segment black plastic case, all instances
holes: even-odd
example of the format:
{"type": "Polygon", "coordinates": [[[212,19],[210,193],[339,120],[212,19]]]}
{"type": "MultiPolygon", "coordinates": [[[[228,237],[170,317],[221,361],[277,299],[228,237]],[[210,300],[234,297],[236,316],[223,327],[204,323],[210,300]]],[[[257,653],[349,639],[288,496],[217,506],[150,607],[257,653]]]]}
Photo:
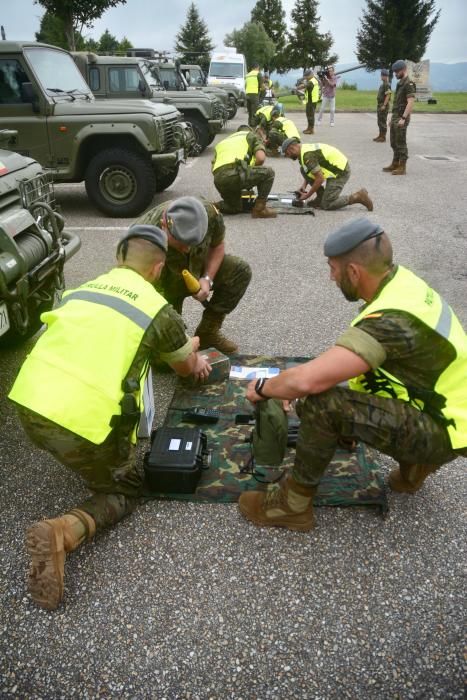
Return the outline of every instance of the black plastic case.
{"type": "Polygon", "coordinates": [[[196,490],[204,464],[204,459],[207,452],[207,444],[206,435],[198,428],[191,428],[163,427],[154,431],[151,438],[152,442],[150,451],[145,454],[144,461],[145,478],[147,487],[152,491],[164,493],[192,493],[196,490]]]}

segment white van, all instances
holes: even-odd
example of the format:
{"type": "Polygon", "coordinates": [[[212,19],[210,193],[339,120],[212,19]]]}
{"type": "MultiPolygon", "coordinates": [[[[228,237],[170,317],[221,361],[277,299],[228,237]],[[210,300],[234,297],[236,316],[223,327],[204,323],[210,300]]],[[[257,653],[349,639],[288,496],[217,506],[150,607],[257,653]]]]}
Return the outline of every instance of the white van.
{"type": "Polygon", "coordinates": [[[242,98],[242,105],[245,99],[245,87],[246,65],[245,58],[243,54],[236,53],[235,49],[232,48],[212,55],[208,75],[208,85],[215,85],[219,87],[226,85],[234,85],[239,91],[242,98]]]}

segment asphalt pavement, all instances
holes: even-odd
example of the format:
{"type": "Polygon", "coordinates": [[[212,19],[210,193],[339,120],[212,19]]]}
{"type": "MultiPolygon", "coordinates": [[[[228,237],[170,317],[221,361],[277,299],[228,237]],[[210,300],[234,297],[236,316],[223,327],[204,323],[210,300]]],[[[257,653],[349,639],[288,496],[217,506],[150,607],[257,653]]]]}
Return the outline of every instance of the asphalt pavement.
{"type": "MultiPolygon", "coordinates": [[[[33,341],[15,351],[1,352],[0,434],[1,439],[0,528],[0,698],[125,698],[245,700],[463,698],[465,527],[465,461],[460,459],[440,469],[415,496],[389,494],[390,512],[385,520],[365,508],[317,508],[317,528],[307,534],[257,528],[242,518],[235,505],[152,502],[66,559],[66,600],[55,613],[36,608],[26,591],[25,528],[37,519],[56,516],[77,504],[87,493],[79,479],[29,444],[5,395],[33,341]]],[[[446,298],[467,328],[467,115],[416,114],[408,130],[409,158],[406,177],[393,177],[380,169],[392,161],[390,145],[372,143],[377,133],[375,115],[338,113],[334,129],[326,121],[309,140],[335,145],[349,157],[352,173],[346,191],[367,187],[375,206],[370,218],[381,223],[392,239],[396,260],[422,276],[446,298]]],[[[247,215],[226,218],[228,251],[246,258],[253,268],[253,280],[240,306],[225,322],[225,333],[239,341],[242,352],[313,356],[330,346],[356,313],[356,305],[348,303],[330,280],[322,248],[327,233],[350,219],[368,214],[360,204],[334,212],[317,212],[316,217],[283,215],[274,220],[253,220],[247,215]]],[[[117,239],[132,221],[105,218],[93,209],[82,185],[60,186],[55,189],[68,226],[82,237],[82,249],[66,267],[67,286],[73,287],[112,266],[117,239]]],[[[201,157],[190,160],[170,189],[155,198],[154,203],[186,194],[218,199],[210,173],[211,145],[201,157]]],[[[283,158],[269,160],[276,173],[274,192],[293,190],[301,181],[297,164],[283,158]]],[[[156,397],[157,421],[161,422],[173,389],[172,377],[160,377],[156,397]]],[[[195,328],[202,308],[190,299],[183,314],[191,332],[195,328]]],[[[227,127],[229,133],[246,120],[243,110],[227,127]]],[[[390,458],[378,457],[384,476],[392,466],[390,458]]],[[[304,114],[291,115],[301,130],[306,126],[304,114]]]]}

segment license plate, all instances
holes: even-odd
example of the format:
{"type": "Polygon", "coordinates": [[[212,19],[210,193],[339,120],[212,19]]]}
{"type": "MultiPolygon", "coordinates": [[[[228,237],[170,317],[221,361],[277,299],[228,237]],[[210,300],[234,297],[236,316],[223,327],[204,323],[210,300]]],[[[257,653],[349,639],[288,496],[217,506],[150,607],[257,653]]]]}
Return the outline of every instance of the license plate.
{"type": "Polygon", "coordinates": [[[5,334],[10,328],[10,324],[6,304],[4,303],[0,303],[0,336],[5,334]]]}
{"type": "Polygon", "coordinates": [[[184,160],[185,156],[184,150],[183,148],[179,148],[177,152],[177,156],[179,161],[184,160]]]}

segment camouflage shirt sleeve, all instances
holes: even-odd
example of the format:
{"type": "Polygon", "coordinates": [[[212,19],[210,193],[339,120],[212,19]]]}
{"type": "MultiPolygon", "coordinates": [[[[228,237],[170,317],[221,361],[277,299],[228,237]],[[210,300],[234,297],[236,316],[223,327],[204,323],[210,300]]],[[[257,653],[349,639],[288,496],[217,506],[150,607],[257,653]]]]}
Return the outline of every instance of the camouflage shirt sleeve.
{"type": "Polygon", "coordinates": [[[336,345],[347,349],[353,352],[363,359],[373,369],[379,367],[386,360],[386,351],[379,341],[370,334],[359,327],[349,327],[336,341],[336,345]]]}
{"type": "Polygon", "coordinates": [[[317,172],[321,170],[317,153],[316,151],[311,151],[306,153],[303,159],[304,164],[306,169],[311,172],[317,172]]]}
{"type": "Polygon", "coordinates": [[[160,360],[170,363],[184,361],[192,351],[192,346],[191,341],[186,334],[184,324],[180,315],[175,311],[171,305],[167,304],[157,315],[145,333],[138,352],[144,353],[148,357],[151,364],[155,361],[160,360]]]}
{"type": "Polygon", "coordinates": [[[405,95],[406,99],[411,98],[415,98],[416,94],[416,86],[414,82],[412,81],[408,81],[405,88],[405,95]]]}
{"type": "Polygon", "coordinates": [[[253,132],[249,132],[247,135],[247,140],[252,157],[259,149],[264,151],[265,147],[263,142],[257,135],[257,134],[253,132]]]}
{"type": "Polygon", "coordinates": [[[210,237],[209,247],[216,247],[224,241],[225,237],[225,226],[224,219],[222,215],[214,204],[206,201],[205,205],[208,216],[208,230],[210,237]]]}

